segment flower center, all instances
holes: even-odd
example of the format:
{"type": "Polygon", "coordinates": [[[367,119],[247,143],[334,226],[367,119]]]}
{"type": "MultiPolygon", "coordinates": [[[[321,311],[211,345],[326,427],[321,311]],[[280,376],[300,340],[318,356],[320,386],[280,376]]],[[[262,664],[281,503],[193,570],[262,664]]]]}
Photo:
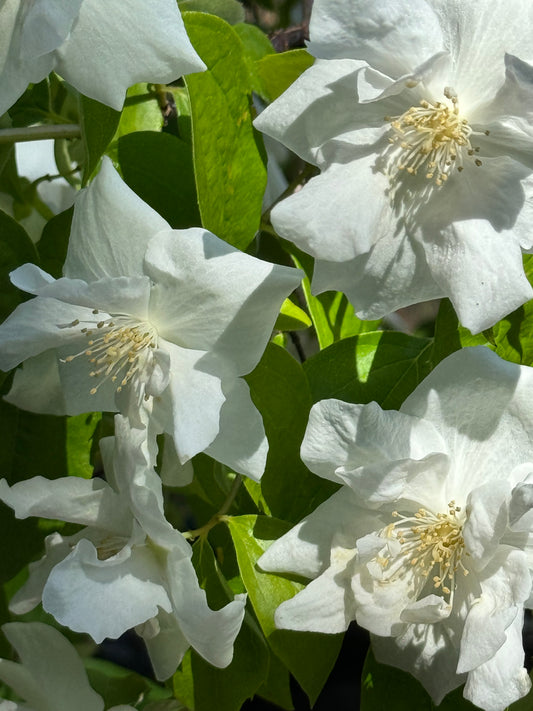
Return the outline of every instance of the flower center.
{"type": "MultiPolygon", "coordinates": [[[[389,147],[386,152],[389,173],[394,179],[399,170],[415,175],[420,171],[424,171],[425,177],[439,186],[444,184],[453,170],[462,171],[464,155],[474,157],[480,148],[472,148],[470,140],[473,131],[466,118],[462,117],[459,111],[458,100],[454,92],[449,86],[443,91],[447,101],[432,103],[423,99],[418,106],[413,106],[400,116],[384,118],[390,122],[392,134],[389,138],[389,147]]],[[[475,165],[479,167],[483,164],[478,158],[474,158],[475,165]]]]}
{"type": "Polygon", "coordinates": [[[455,505],[455,500],[448,503],[448,512],[435,514],[421,508],[411,517],[404,516],[395,511],[392,516],[399,519],[399,523],[391,523],[380,533],[383,537],[397,541],[401,548],[393,552],[389,549],[377,559],[383,569],[387,569],[393,559],[397,563],[391,567],[391,573],[400,574],[405,572],[406,564],[422,580],[431,577],[434,589],[441,591],[446,595],[452,595],[455,587],[455,575],[460,568],[465,576],[468,572],[461,559],[467,554],[462,533],[463,521],[458,518],[461,508],[455,505]]]}
{"type": "Polygon", "coordinates": [[[101,540],[96,548],[98,560],[104,561],[110,558],[120,552],[128,542],[128,539],[122,536],[114,535],[109,535],[101,540]]]}
{"type": "MultiPolygon", "coordinates": [[[[90,389],[90,394],[96,394],[101,385],[108,380],[117,384],[116,391],[120,392],[129,382],[136,378],[142,378],[144,372],[151,363],[153,351],[157,346],[158,338],[155,328],[150,323],[138,321],[127,315],[118,315],[96,322],[86,322],[91,325],[80,329],[87,339],[87,347],[75,354],[67,356],[62,362],[68,363],[81,356],[87,357],[92,368],[89,376],[98,380],[97,384],[90,389]]],[[[77,320],[67,325],[71,327],[78,326],[81,322],[77,320]]],[[[96,308],[93,312],[96,316],[99,312],[96,308]]]]}

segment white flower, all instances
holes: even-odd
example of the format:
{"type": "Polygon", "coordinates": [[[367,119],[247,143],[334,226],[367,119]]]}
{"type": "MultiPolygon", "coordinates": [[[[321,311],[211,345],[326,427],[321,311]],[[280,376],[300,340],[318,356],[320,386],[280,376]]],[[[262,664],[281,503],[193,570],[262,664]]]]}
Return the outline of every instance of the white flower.
{"type": "Polygon", "coordinates": [[[127,87],[142,81],[169,83],[184,74],[205,70],[205,66],[194,50],[188,38],[175,0],[33,0],[5,0],[0,6],[0,115],[7,111],[31,83],[41,82],[53,69],[82,93],[121,111],[127,87]]]}
{"type": "Polygon", "coordinates": [[[352,619],[371,631],[377,659],[411,672],[421,681],[436,702],[466,680],[464,696],[487,711],[500,711],[528,692],[531,683],[524,667],[521,634],[524,606],[532,607],[533,529],[533,370],[501,360],[483,347],[460,350],[442,362],[405,402],[400,411],[384,411],[375,403],[356,405],[328,399],[314,405],[302,447],[302,459],[315,474],[343,484],[340,490],[272,546],[258,562],[264,570],[295,573],[312,579],[308,587],[278,608],[275,621],[278,627],[332,633],[344,631],[352,619]]]}
{"type": "Polygon", "coordinates": [[[314,291],[344,290],[362,318],[377,318],[404,305],[446,295],[452,300],[463,324],[478,333],[533,296],[533,291],[523,272],[521,250],[532,248],[533,166],[533,67],[524,60],[532,58],[533,6],[529,0],[315,0],[311,22],[309,51],[319,59],[256,120],[256,126],[320,168],[322,174],[273,209],[272,222],[279,233],[315,257],[314,291]]]}
{"type": "Polygon", "coordinates": [[[39,516],[82,524],[86,527],[72,536],[64,537],[55,532],[46,538],[46,554],[41,560],[31,565],[29,579],[11,600],[10,610],[22,615],[39,603],[62,624],[78,632],[88,633],[99,644],[105,637],[116,638],[128,629],[150,622],[149,650],[157,678],[165,678],[174,673],[189,645],[216,667],[225,667],[231,662],[234,641],[242,623],[245,602],[242,596],[216,611],[210,609],[191,562],[192,548],[179,531],[175,530],[165,518],[160,480],[153,468],[152,438],[142,428],[131,428],[126,418],[116,415],[116,436],[101,441],[107,481],[99,479],[87,480],[73,477],[51,480],[37,477],[8,486],[5,480],[0,480],[0,499],[13,508],[17,517],[39,516]]]}
{"type": "Polygon", "coordinates": [[[107,160],[97,178],[76,200],[73,224],[63,278],[56,281],[33,264],[25,264],[10,275],[15,286],[39,296],[19,306],[0,328],[0,368],[6,371],[25,360],[24,368],[17,370],[8,400],[25,409],[53,414],[76,414],[89,411],[123,411],[134,423],[138,407],[151,407],[154,427],[173,436],[180,462],[184,462],[202,450],[239,472],[259,479],[264,469],[267,446],[262,420],[251,400],[247,383],[239,377],[251,371],[259,360],[268,341],[283,299],[300,283],[300,271],[268,263],[242,253],[203,229],[172,230],[166,222],[126,186],[107,160]]]}
{"type": "MultiPolygon", "coordinates": [[[[0,701],[0,711],[74,711],[104,711],[104,703],[101,696],[91,689],[83,664],[74,647],[59,631],[48,625],[38,622],[13,622],[2,625],[2,630],[18,655],[20,663],[0,658],[0,679],[9,686],[26,702],[22,705],[11,701],[0,701]]],[[[113,706],[109,711],[134,711],[134,707],[127,705],[113,706]]]]}

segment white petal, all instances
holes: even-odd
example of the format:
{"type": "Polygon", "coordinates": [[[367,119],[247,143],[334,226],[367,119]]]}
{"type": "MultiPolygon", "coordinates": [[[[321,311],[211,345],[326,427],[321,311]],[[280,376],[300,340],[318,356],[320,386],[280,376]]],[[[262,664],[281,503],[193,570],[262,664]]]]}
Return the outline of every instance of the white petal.
{"type": "Polygon", "coordinates": [[[428,268],[423,246],[406,236],[394,235],[390,234],[375,244],[368,253],[345,262],[316,261],[312,283],[313,293],[321,293],[330,289],[343,291],[354,306],[358,317],[364,319],[380,318],[399,308],[423,301],[439,298],[445,295],[443,288],[435,282],[428,268]]]}
{"type": "Polygon", "coordinates": [[[204,450],[208,455],[228,466],[234,471],[245,475],[257,481],[261,478],[265,468],[268,450],[268,444],[264,429],[262,417],[252,401],[247,383],[242,378],[235,378],[227,387],[224,383],[223,389],[226,399],[220,411],[220,430],[214,441],[204,450]]]}
{"type": "Polygon", "coordinates": [[[384,110],[373,107],[357,106],[356,96],[357,76],[364,63],[351,60],[317,60],[314,65],[305,71],[278,99],[265,109],[254,122],[256,128],[281,142],[306,161],[316,165],[324,161],[324,149],[329,156],[333,148],[330,143],[344,148],[349,147],[349,137],[356,129],[365,129],[369,126],[379,127],[383,125],[384,110]]]}
{"type": "Polygon", "coordinates": [[[474,489],[469,495],[467,503],[468,516],[463,529],[463,536],[466,548],[476,568],[482,569],[495,552],[506,530],[508,522],[508,507],[511,491],[511,482],[504,481],[491,481],[474,489]]]}
{"type": "Polygon", "coordinates": [[[476,333],[492,325],[496,321],[532,297],[533,291],[524,274],[520,246],[520,232],[515,232],[515,225],[523,207],[526,196],[521,182],[529,172],[524,166],[507,158],[485,158],[481,167],[466,165],[463,173],[458,173],[443,187],[446,191],[446,200],[439,200],[436,193],[419,217],[422,237],[428,265],[434,279],[451,299],[463,324],[476,333]]]}
{"type": "Polygon", "coordinates": [[[52,708],[56,711],[71,711],[76,708],[80,711],[103,711],[104,705],[102,698],[90,687],[83,664],[72,644],[53,627],[37,622],[20,623],[15,622],[2,625],[2,630],[17,652],[21,663],[17,664],[4,659],[0,660],[0,678],[9,685],[36,710],[52,708]]]}
{"type": "Polygon", "coordinates": [[[109,314],[124,314],[131,315],[141,320],[147,320],[150,289],[150,279],[146,276],[103,278],[88,284],[84,280],[63,278],[46,283],[39,286],[37,282],[41,270],[33,265],[27,264],[13,272],[10,276],[13,283],[23,290],[43,297],[56,299],[65,303],[81,306],[86,306],[92,310],[96,308],[104,312],[95,318],[96,314],[88,313],[84,321],[86,325],[94,325],[109,314]]]}
{"type": "MultiPolygon", "coordinates": [[[[349,575],[344,567],[332,566],[310,583],[294,597],[282,603],[277,609],[275,615],[276,626],[281,629],[288,629],[332,634],[345,632],[351,621],[355,619],[355,603],[351,594],[349,575]]],[[[351,551],[352,557],[356,551],[351,551]]]]}
{"type": "Polygon", "coordinates": [[[59,366],[57,354],[54,350],[49,350],[24,362],[23,366],[15,371],[12,387],[4,399],[8,402],[22,409],[41,414],[66,415],[67,407],[62,389],[59,373],[59,366]]]}
{"type": "Polygon", "coordinates": [[[476,102],[493,96],[504,81],[504,54],[508,52],[525,58],[531,55],[530,28],[533,22],[533,9],[529,0],[513,0],[512,6],[505,0],[495,0],[489,3],[485,0],[428,0],[430,4],[438,14],[443,33],[454,58],[455,76],[450,77],[450,83],[467,106],[474,108],[476,102]]]}
{"type": "Polygon", "coordinates": [[[401,619],[405,622],[429,624],[439,622],[449,617],[452,611],[451,606],[440,596],[430,594],[405,607],[401,615],[401,619]]]}
{"type": "Polygon", "coordinates": [[[112,473],[122,498],[127,500],[129,507],[146,535],[154,543],[161,547],[190,558],[191,552],[190,546],[179,532],[165,518],[161,479],[154,469],[156,451],[152,452],[150,445],[151,433],[144,429],[132,428],[127,418],[116,414],[112,473]]]}
{"type": "Polygon", "coordinates": [[[437,18],[425,0],[327,0],[315,0],[311,19],[309,51],[316,56],[331,58],[347,57],[365,60],[372,66],[390,76],[401,75],[411,70],[437,51],[442,48],[442,36],[437,18]]]}
{"type": "Polygon", "coordinates": [[[120,499],[102,479],[94,479],[88,480],[77,477],[68,477],[52,480],[38,476],[17,483],[9,487],[5,479],[0,480],[0,499],[14,509],[16,518],[22,519],[32,516],[55,519],[104,528],[112,532],[129,535],[131,527],[131,516],[120,499]]]}
{"type": "Polygon", "coordinates": [[[505,630],[505,641],[490,660],[469,672],[463,695],[469,700],[486,711],[503,711],[515,701],[527,694],[531,688],[531,681],[524,665],[524,653],[522,645],[522,629],[524,617],[521,609],[512,624],[505,630]]]}
{"type": "Polygon", "coordinates": [[[173,0],[160,0],[150,3],[140,0],[129,0],[126,6],[121,0],[84,0],[81,6],[78,19],[69,36],[56,53],[58,73],[85,95],[121,111],[127,87],[142,81],[166,84],[187,73],[204,70],[205,66],[194,50],[186,34],[179,10],[173,0]]]}
{"type": "Polygon", "coordinates": [[[359,159],[331,165],[320,175],[311,179],[302,189],[276,205],[272,212],[272,223],[278,233],[318,259],[337,262],[349,260],[368,252],[381,237],[394,231],[396,219],[388,202],[384,198],[388,185],[386,176],[375,170],[375,155],[365,155],[359,159]],[[363,202],[353,198],[359,194],[364,194],[366,198],[363,202]]]}
{"type": "Polygon", "coordinates": [[[359,467],[388,467],[406,459],[420,460],[429,454],[447,451],[444,443],[431,424],[417,418],[407,417],[395,411],[383,411],[375,402],[363,406],[332,399],[321,401],[313,406],[301,450],[301,455],[304,462],[314,473],[327,479],[344,483],[351,481],[349,471],[359,467]]]}
{"type": "Polygon", "coordinates": [[[300,282],[302,275],[299,271],[265,262],[240,252],[210,233],[198,228],[161,232],[149,242],[145,260],[145,269],[155,283],[150,300],[150,320],[157,326],[160,336],[181,346],[197,350],[211,350],[226,363],[227,368],[240,375],[247,373],[257,364],[271,335],[273,326],[283,301],[300,282]]]}
{"type": "Polygon", "coordinates": [[[220,424],[220,412],[225,399],[220,378],[202,369],[202,358],[205,353],[181,348],[161,339],[160,347],[165,349],[169,353],[171,360],[171,371],[169,385],[159,399],[155,401],[153,414],[162,431],[172,435],[179,458],[182,463],[188,460],[211,444],[219,432],[220,424]]]}
{"type": "Polygon", "coordinates": [[[37,56],[22,50],[22,37],[23,21],[28,9],[28,4],[17,0],[5,0],[0,7],[0,20],[2,27],[2,31],[0,39],[0,115],[4,114],[10,107],[22,94],[30,82],[37,83],[46,77],[53,68],[53,59],[51,55],[45,55],[37,56]]]}
{"type": "Polygon", "coordinates": [[[80,341],[83,337],[79,330],[74,328],[60,328],[76,320],[82,320],[87,314],[86,308],[68,304],[53,299],[37,297],[19,305],[14,311],[0,326],[0,369],[7,371],[28,358],[39,354],[48,349],[80,341]]]}
{"type": "Polygon", "coordinates": [[[166,592],[161,583],[161,572],[155,556],[146,547],[136,546],[128,555],[125,549],[115,556],[106,560],[98,560],[95,547],[87,540],[81,540],[69,556],[55,567],[49,577],[43,592],[43,608],[57,619],[62,624],[78,632],[87,632],[98,644],[106,637],[117,638],[125,631],[157,615],[158,606],[170,612],[171,605],[166,592]]]}
{"type": "Polygon", "coordinates": [[[376,515],[358,506],[355,494],[347,487],[342,487],[308,516],[273,543],[258,561],[259,567],[268,572],[293,573],[303,577],[314,578],[323,573],[331,565],[331,552],[334,540],[337,546],[354,547],[357,539],[369,532],[382,527],[378,519],[376,523],[376,515]]]}
{"type": "Polygon", "coordinates": [[[160,610],[158,617],[138,627],[135,631],[143,637],[155,675],[158,680],[165,680],[174,674],[190,644],[181,631],[178,620],[174,614],[160,610]],[[153,632],[148,630],[148,626],[156,626],[153,632]]]}
{"type": "Polygon", "coordinates": [[[186,486],[192,482],[194,475],[193,463],[189,460],[183,464],[179,461],[171,435],[164,435],[163,457],[161,463],[160,474],[162,482],[165,486],[178,487],[186,486]]]}
{"type": "MultiPolygon", "coordinates": [[[[533,114],[533,66],[512,55],[506,54],[505,58],[506,74],[506,80],[491,103],[479,110],[479,121],[483,126],[483,131],[487,130],[491,133],[486,137],[481,133],[479,143],[482,153],[488,155],[508,155],[526,165],[529,169],[533,169],[533,128],[532,124],[533,114]]],[[[475,127],[475,117],[472,121],[475,127]]]]}
{"type": "Polygon", "coordinates": [[[450,498],[466,498],[471,490],[491,480],[505,480],[516,465],[530,461],[533,444],[533,417],[530,394],[533,387],[533,375],[528,368],[507,362],[485,347],[462,349],[443,360],[404,402],[400,411],[428,419],[442,436],[453,455],[454,464],[447,485],[450,498]]]}
{"type": "MultiPolygon", "coordinates": [[[[65,277],[82,279],[88,282],[105,277],[138,276],[143,275],[143,262],[148,242],[158,231],[170,229],[168,223],[134,193],[121,179],[109,159],[104,158],[100,171],[89,187],[83,190],[76,199],[71,233],[64,271],[65,277]]],[[[111,42],[110,47],[116,46],[111,42]]]]}
{"type": "Polygon", "coordinates": [[[356,619],[359,625],[373,633],[382,636],[397,636],[403,634],[407,626],[403,619],[402,613],[415,594],[414,576],[410,570],[405,570],[405,574],[388,580],[385,585],[374,577],[364,565],[359,565],[356,574],[352,577],[351,586],[356,606],[356,619]]]}
{"type": "Polygon", "coordinates": [[[171,595],[176,615],[183,633],[193,648],[205,659],[216,667],[223,668],[229,665],[233,656],[233,644],[241,626],[245,610],[245,599],[236,599],[217,611],[211,610],[208,606],[205,593],[200,587],[192,563],[187,559],[178,560],[170,555],[168,560],[171,595]]]}
{"type": "Polygon", "coordinates": [[[513,489],[511,499],[509,506],[509,527],[514,531],[530,532],[533,528],[533,477],[531,473],[533,472],[533,464],[526,464],[523,469],[524,474],[529,474],[528,482],[520,483],[513,489]]]}
{"type": "Polygon", "coordinates": [[[420,681],[431,696],[436,704],[440,703],[445,695],[464,682],[466,675],[460,675],[456,673],[457,653],[449,631],[445,624],[418,625],[410,624],[401,636],[396,638],[380,637],[372,635],[372,646],[376,657],[379,662],[397,667],[412,674],[420,681]]]}
{"type": "Polygon", "coordinates": [[[458,673],[470,671],[489,661],[506,642],[508,628],[519,613],[531,590],[531,578],[524,552],[505,546],[500,546],[496,554],[483,572],[478,574],[479,581],[481,585],[481,595],[472,605],[467,616],[461,641],[461,649],[458,664],[458,673]]]}
{"type": "Polygon", "coordinates": [[[52,569],[71,552],[74,537],[63,538],[59,533],[53,533],[45,538],[45,555],[39,560],[29,564],[29,575],[27,580],[12,597],[9,604],[9,610],[15,614],[24,614],[35,608],[41,601],[44,587],[52,569]]]}
{"type": "Polygon", "coordinates": [[[21,53],[36,57],[51,52],[59,47],[67,37],[78,14],[83,0],[75,0],[65,3],[60,0],[33,0],[24,18],[21,34],[21,53]]]}

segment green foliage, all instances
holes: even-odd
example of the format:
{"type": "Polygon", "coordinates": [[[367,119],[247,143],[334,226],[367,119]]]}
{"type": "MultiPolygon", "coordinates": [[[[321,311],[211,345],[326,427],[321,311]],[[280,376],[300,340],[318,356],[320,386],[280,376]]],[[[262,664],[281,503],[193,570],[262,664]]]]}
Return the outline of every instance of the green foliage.
{"type": "Polygon", "coordinates": [[[83,177],[83,184],[86,184],[95,172],[101,158],[114,135],[119,124],[121,113],[90,98],[80,95],[80,118],[82,133],[84,154],[83,177]]]}
{"type": "Polygon", "coordinates": [[[269,444],[267,463],[261,482],[263,496],[273,516],[296,523],[335,491],[337,486],[310,473],[300,459],[299,450],[307,423],[309,411],[312,403],[308,384],[302,366],[282,348],[270,343],[257,367],[246,379],[250,387],[252,398],[262,415],[269,444]]]}
{"type": "Polygon", "coordinates": [[[267,55],[258,61],[257,71],[262,81],[268,98],[272,101],[279,97],[302,73],[314,63],[314,58],[305,49],[297,49],[277,54],[267,55]]]}
{"type": "Polygon", "coordinates": [[[293,245],[284,242],[288,247],[295,265],[303,270],[306,275],[302,281],[302,289],[321,350],[341,339],[362,333],[376,330],[381,321],[363,321],[356,316],[353,307],[343,293],[330,291],[314,296],[311,290],[311,280],[313,269],[313,259],[299,250],[293,245]]]}
{"type": "Polygon", "coordinates": [[[431,358],[433,368],[443,359],[455,351],[463,347],[488,344],[488,340],[484,334],[472,335],[470,331],[461,325],[451,303],[448,299],[443,299],[440,305],[438,314],[435,325],[435,332],[433,350],[431,358]]]}
{"type": "Polygon", "coordinates": [[[193,131],[193,156],[199,208],[203,226],[234,246],[244,249],[253,239],[260,223],[263,191],[266,185],[266,170],[260,138],[253,128],[250,101],[252,87],[241,41],[233,28],[221,19],[200,13],[185,13],[184,18],[187,31],[196,49],[208,67],[207,71],[187,76],[185,80],[190,96],[193,131]]]}
{"type": "Polygon", "coordinates": [[[262,516],[242,516],[230,518],[228,523],[236,550],[240,571],[254,611],[271,648],[294,676],[307,694],[313,705],[327,679],[340,650],[342,635],[332,635],[304,633],[276,629],[274,621],[274,612],[281,602],[292,597],[303,588],[302,584],[283,577],[262,572],[257,565],[257,560],[273,541],[285,533],[289,527],[285,522],[262,516]]]}
{"type": "Polygon", "coordinates": [[[120,116],[120,120],[115,135],[115,139],[130,133],[137,131],[149,131],[160,132],[163,125],[163,119],[155,92],[149,92],[146,82],[136,84],[129,89],[127,93],[123,110],[120,116]]]}
{"type": "Polygon", "coordinates": [[[431,368],[430,360],[433,344],[431,339],[424,339],[390,331],[379,331],[362,334],[336,342],[319,353],[313,356],[304,363],[304,370],[308,379],[314,403],[326,398],[337,398],[348,402],[365,403],[376,400],[384,409],[399,408],[405,399],[429,372],[431,368]]]}
{"type": "Polygon", "coordinates": [[[289,299],[286,299],[283,303],[277,320],[275,326],[275,330],[286,331],[302,330],[306,329],[312,325],[311,319],[309,317],[306,313],[289,299]]]}
{"type": "Polygon", "coordinates": [[[193,170],[192,148],[188,143],[173,135],[151,131],[137,131],[118,138],[117,157],[124,180],[138,195],[167,220],[173,228],[187,228],[200,223],[193,170]]]}
{"type": "Polygon", "coordinates": [[[41,238],[38,244],[38,248],[42,269],[58,279],[62,276],[62,271],[68,248],[68,242],[70,234],[73,212],[73,208],[70,208],[55,216],[47,222],[43,230],[41,238]]]}
{"type": "MultiPolygon", "coordinates": [[[[367,655],[362,675],[360,711],[427,711],[474,711],[478,708],[463,697],[463,685],[447,695],[439,705],[435,705],[431,698],[419,682],[410,674],[394,667],[378,663],[370,649],[367,655]]],[[[510,706],[508,711],[530,711],[532,707],[533,697],[532,693],[510,706]]]]}
{"type": "Polygon", "coordinates": [[[248,70],[250,85],[253,91],[264,99],[268,101],[269,95],[259,71],[259,62],[264,56],[275,54],[275,51],[270,41],[258,28],[253,25],[243,23],[239,23],[234,26],[235,31],[239,37],[243,45],[244,52],[243,56],[248,70]]]}
{"type": "Polygon", "coordinates": [[[103,659],[95,658],[88,658],[84,661],[90,684],[94,690],[102,696],[106,703],[106,708],[122,704],[131,704],[140,709],[145,709],[148,704],[160,700],[171,698],[171,691],[141,675],[103,659]],[[142,699],[141,705],[137,705],[138,699],[142,699]]]}
{"type": "Polygon", "coordinates": [[[244,21],[244,8],[238,0],[178,0],[178,4],[182,13],[192,11],[206,13],[217,16],[231,25],[235,25],[244,21]]]}
{"type": "Polygon", "coordinates": [[[11,284],[9,277],[9,273],[26,262],[34,262],[38,261],[35,248],[23,227],[19,223],[4,212],[0,210],[0,321],[4,320],[25,297],[23,293],[11,284]]]}

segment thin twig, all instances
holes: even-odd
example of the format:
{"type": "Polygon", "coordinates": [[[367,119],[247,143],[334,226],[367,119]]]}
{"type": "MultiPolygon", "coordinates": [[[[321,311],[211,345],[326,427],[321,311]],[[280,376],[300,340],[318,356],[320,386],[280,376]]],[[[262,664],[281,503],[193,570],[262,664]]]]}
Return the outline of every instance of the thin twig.
{"type": "Polygon", "coordinates": [[[48,125],[0,129],[0,144],[33,141],[47,139],[70,138],[77,138],[81,136],[81,130],[79,125],[75,124],[63,124],[59,125],[48,125]]]}
{"type": "Polygon", "coordinates": [[[188,539],[194,539],[200,537],[206,538],[205,537],[211,529],[219,523],[228,519],[227,513],[234,501],[242,482],[242,476],[237,474],[227,497],[218,512],[203,526],[197,529],[184,532],[183,536],[188,539]]]}

